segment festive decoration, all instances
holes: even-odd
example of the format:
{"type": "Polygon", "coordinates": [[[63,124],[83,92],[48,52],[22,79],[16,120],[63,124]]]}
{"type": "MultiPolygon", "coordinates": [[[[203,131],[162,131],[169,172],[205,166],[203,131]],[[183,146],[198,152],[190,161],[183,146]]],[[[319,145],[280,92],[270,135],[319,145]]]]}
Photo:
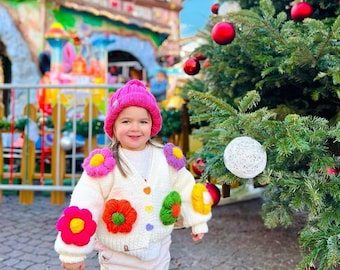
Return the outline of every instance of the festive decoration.
{"type": "Polygon", "coordinates": [[[64,210],[63,216],[59,219],[56,225],[56,230],[61,233],[61,237],[64,242],[69,245],[73,244],[77,246],[83,246],[88,244],[91,237],[95,234],[97,224],[93,221],[91,212],[86,209],[80,209],[75,206],[70,206],[64,210]]]}
{"type": "Polygon", "coordinates": [[[205,161],[201,158],[199,158],[195,160],[192,164],[192,169],[195,175],[199,177],[201,176],[204,171],[205,165],[205,161]]]}
{"type": "Polygon", "coordinates": [[[189,75],[196,75],[200,70],[200,64],[198,60],[196,58],[192,57],[192,58],[187,59],[184,64],[183,68],[185,73],[189,75]]]}
{"type": "Polygon", "coordinates": [[[221,45],[225,45],[231,43],[235,37],[236,34],[235,31],[234,25],[228,22],[220,22],[216,24],[213,26],[211,34],[213,40],[218,44],[221,45]]]}
{"type": "Polygon", "coordinates": [[[218,15],[221,16],[225,16],[230,13],[236,12],[240,10],[241,10],[240,3],[236,1],[225,1],[219,6],[218,11],[218,15]]]}
{"type": "Polygon", "coordinates": [[[210,213],[213,202],[212,198],[205,185],[201,183],[196,183],[193,188],[192,193],[192,203],[193,209],[197,212],[201,214],[206,214],[210,213]]]}
{"type": "Polygon", "coordinates": [[[199,61],[207,59],[207,57],[201,53],[196,53],[196,55],[195,53],[193,57],[197,60],[199,61]]]}
{"type": "Polygon", "coordinates": [[[132,227],[135,222],[137,218],[137,213],[136,211],[127,200],[121,200],[111,199],[105,203],[105,207],[104,212],[102,217],[104,222],[106,223],[107,230],[112,233],[129,233],[132,229],[132,227]]]}
{"type": "Polygon", "coordinates": [[[179,170],[184,167],[186,163],[186,159],[184,155],[183,154],[182,150],[178,147],[171,143],[167,143],[164,147],[163,150],[166,157],[167,161],[171,166],[177,170],[179,170]]]}
{"type": "Polygon", "coordinates": [[[175,223],[177,219],[180,215],[181,205],[181,198],[178,192],[174,191],[173,191],[167,195],[164,200],[162,206],[160,213],[160,218],[163,224],[166,225],[171,225],[175,223]]]}
{"type": "Polygon", "coordinates": [[[292,7],[291,12],[291,16],[293,20],[297,21],[301,21],[306,18],[311,16],[313,12],[313,8],[312,7],[309,3],[305,2],[299,2],[292,7]]]}
{"type": "Polygon", "coordinates": [[[103,148],[101,149],[96,149],[91,152],[88,157],[84,160],[83,167],[87,173],[89,175],[93,177],[99,177],[107,175],[108,173],[112,171],[116,164],[116,162],[114,158],[113,157],[111,150],[108,148],[103,148]]]}
{"type": "Polygon", "coordinates": [[[238,177],[247,179],[252,178],[258,175],[265,169],[267,158],[266,152],[262,148],[261,144],[252,138],[245,136],[234,138],[225,148],[224,155],[224,163],[227,169],[232,173],[238,177]]]}
{"type": "Polygon", "coordinates": [[[214,184],[209,182],[208,181],[205,185],[211,197],[213,202],[212,207],[217,206],[219,202],[221,197],[221,193],[219,188],[214,184]]]}
{"type": "Polygon", "coordinates": [[[214,14],[218,14],[219,6],[219,5],[220,4],[216,3],[212,5],[211,8],[211,12],[214,14]]]}
{"type": "Polygon", "coordinates": [[[327,167],[326,170],[327,174],[330,175],[334,175],[338,173],[338,170],[335,168],[327,167]]]}
{"type": "Polygon", "coordinates": [[[65,30],[62,24],[58,22],[54,22],[45,34],[45,37],[49,45],[53,48],[51,56],[51,72],[61,73],[62,69],[62,58],[63,50],[62,52],[63,47],[66,43],[69,38],[69,36],[65,30]]]}
{"type": "MultiPolygon", "coordinates": [[[[234,180],[240,180],[240,187],[230,191],[230,198],[224,199],[223,187],[221,187],[222,196],[219,206],[225,202],[241,200],[249,195],[262,196],[260,190],[264,190],[262,215],[264,226],[268,228],[286,227],[300,225],[296,215],[305,217],[303,226],[296,237],[300,244],[302,259],[298,268],[310,270],[312,261],[318,269],[338,269],[340,263],[338,234],[339,230],[338,214],[340,204],[339,191],[339,174],[327,175],[326,167],[339,168],[339,95],[339,79],[338,75],[339,45],[336,41],[339,31],[339,1],[319,0],[307,0],[313,7],[312,19],[305,19],[301,24],[286,16],[287,7],[300,1],[285,0],[281,1],[263,0],[259,1],[236,1],[242,4],[242,11],[222,16],[222,0],[219,10],[219,16],[213,17],[213,21],[209,21],[207,27],[212,27],[211,22],[223,17],[234,24],[237,36],[229,46],[217,46],[211,38],[210,33],[204,32],[205,42],[194,51],[207,55],[211,60],[211,66],[194,81],[190,80],[181,88],[189,109],[191,126],[195,128],[193,135],[203,143],[198,153],[203,153],[206,164],[206,171],[201,178],[204,182],[213,177],[219,183],[231,184],[234,180]],[[242,179],[227,171],[222,157],[228,141],[244,134],[259,141],[267,153],[267,164],[264,172],[252,179],[242,179]]],[[[230,1],[223,1],[228,11],[230,1]]]]}
{"type": "Polygon", "coordinates": [[[63,135],[60,140],[60,144],[61,148],[62,148],[67,151],[72,149],[73,144],[75,139],[73,133],[64,132],[63,135]]]}
{"type": "MultiPolygon", "coordinates": [[[[89,122],[85,121],[79,118],[76,122],[76,126],[77,134],[85,138],[89,136],[89,122]]],[[[103,134],[103,131],[104,121],[100,119],[93,119],[92,122],[92,128],[91,132],[92,136],[103,134]]],[[[66,121],[63,128],[62,127],[62,131],[66,131],[71,132],[73,129],[73,121],[71,120],[67,120],[69,121],[66,121]]],[[[45,124],[48,128],[53,128],[52,122],[50,125],[45,124]]]]}
{"type": "Polygon", "coordinates": [[[76,51],[74,45],[70,42],[66,42],[62,49],[62,72],[67,73],[71,72],[73,63],[75,61],[76,55],[76,51]]]}
{"type": "Polygon", "coordinates": [[[203,67],[206,68],[210,67],[211,65],[210,60],[209,59],[205,59],[203,63],[203,67]]]}

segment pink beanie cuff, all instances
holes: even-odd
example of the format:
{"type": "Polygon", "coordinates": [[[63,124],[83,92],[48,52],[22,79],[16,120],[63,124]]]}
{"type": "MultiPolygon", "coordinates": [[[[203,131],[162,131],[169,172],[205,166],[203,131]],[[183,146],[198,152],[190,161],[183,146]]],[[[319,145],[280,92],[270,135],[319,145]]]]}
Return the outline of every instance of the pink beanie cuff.
{"type": "Polygon", "coordinates": [[[155,136],[161,129],[162,125],[162,119],[160,111],[158,105],[154,96],[146,89],[145,85],[141,81],[137,80],[131,80],[128,82],[114,93],[111,98],[108,105],[108,112],[104,124],[104,130],[107,135],[111,138],[113,137],[113,126],[116,119],[121,111],[126,108],[132,106],[136,106],[141,107],[147,110],[150,114],[152,119],[152,123],[151,136],[155,136]]]}

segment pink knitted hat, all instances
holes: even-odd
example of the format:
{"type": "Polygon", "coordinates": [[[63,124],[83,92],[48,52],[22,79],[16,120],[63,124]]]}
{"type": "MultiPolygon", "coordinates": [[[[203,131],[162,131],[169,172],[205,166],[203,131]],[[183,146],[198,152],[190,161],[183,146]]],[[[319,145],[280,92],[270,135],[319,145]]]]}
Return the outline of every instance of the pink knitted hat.
{"type": "Polygon", "coordinates": [[[151,136],[155,136],[161,129],[162,125],[162,119],[160,111],[157,103],[155,98],[146,88],[143,82],[138,80],[130,80],[122,87],[117,90],[112,96],[109,102],[108,108],[108,112],[106,118],[104,122],[104,130],[107,135],[111,138],[113,137],[113,126],[116,119],[121,111],[127,107],[132,106],[136,106],[144,108],[150,113],[152,119],[152,123],[151,136]]]}

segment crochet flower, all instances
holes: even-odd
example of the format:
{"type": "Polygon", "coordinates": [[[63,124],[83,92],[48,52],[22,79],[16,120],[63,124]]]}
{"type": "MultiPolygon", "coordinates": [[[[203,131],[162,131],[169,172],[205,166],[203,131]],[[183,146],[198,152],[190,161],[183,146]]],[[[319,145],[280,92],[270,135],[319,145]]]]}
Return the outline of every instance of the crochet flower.
{"type": "Polygon", "coordinates": [[[182,150],[178,147],[171,143],[167,143],[164,147],[164,153],[166,157],[168,163],[177,170],[179,170],[184,167],[186,163],[186,159],[184,155],[183,154],[182,150]]]}
{"type": "Polygon", "coordinates": [[[180,215],[181,205],[181,198],[179,193],[175,191],[171,191],[165,198],[163,202],[162,207],[160,211],[160,218],[163,224],[166,225],[171,225],[175,223],[177,219],[180,215]]]}
{"type": "Polygon", "coordinates": [[[61,232],[61,237],[63,241],[67,244],[73,244],[77,246],[83,246],[88,244],[90,240],[91,236],[93,236],[96,230],[97,225],[95,221],[93,221],[91,212],[86,209],[80,209],[76,206],[70,206],[64,210],[63,216],[59,219],[56,225],[56,230],[61,232]]]}
{"type": "Polygon", "coordinates": [[[192,191],[191,198],[192,196],[192,203],[193,209],[197,212],[201,214],[208,214],[211,212],[211,208],[213,204],[213,202],[209,193],[209,192],[205,186],[201,183],[196,183],[193,188],[192,191]]]}
{"type": "Polygon", "coordinates": [[[110,172],[114,169],[116,162],[112,155],[112,154],[111,150],[107,148],[102,148],[104,149],[96,149],[91,152],[88,157],[84,160],[83,167],[89,176],[94,177],[99,177],[107,175],[110,172]]]}
{"type": "Polygon", "coordinates": [[[105,209],[102,217],[106,225],[108,231],[114,233],[129,233],[132,229],[132,227],[135,222],[137,218],[137,213],[136,211],[127,200],[118,200],[112,199],[107,201],[105,205],[105,209]]]}

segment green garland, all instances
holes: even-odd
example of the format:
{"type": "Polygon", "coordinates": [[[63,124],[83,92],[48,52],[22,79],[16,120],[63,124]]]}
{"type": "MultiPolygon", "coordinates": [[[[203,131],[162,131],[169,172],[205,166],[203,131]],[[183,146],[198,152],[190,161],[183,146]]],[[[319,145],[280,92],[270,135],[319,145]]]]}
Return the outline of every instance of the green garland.
{"type": "MultiPolygon", "coordinates": [[[[89,132],[89,123],[85,121],[81,120],[76,120],[76,130],[78,135],[85,137],[87,137],[89,132]]],[[[97,136],[95,135],[103,134],[103,131],[104,121],[97,119],[93,119],[92,122],[92,136],[97,136]]],[[[27,118],[23,118],[16,121],[15,120],[14,126],[14,130],[20,131],[23,132],[28,121],[28,119],[27,118]]],[[[0,130],[5,131],[10,131],[11,129],[11,122],[9,122],[5,120],[0,120],[0,130]]],[[[73,121],[69,120],[71,121],[66,121],[64,127],[60,130],[63,132],[67,131],[72,133],[73,129],[73,121]]],[[[51,117],[45,117],[44,124],[45,128],[53,128],[53,124],[51,120],[51,117]]],[[[40,129],[42,126],[43,121],[40,118],[37,123],[40,129]]]]}
{"type": "Polygon", "coordinates": [[[177,110],[168,110],[162,109],[161,112],[162,117],[163,121],[162,129],[158,135],[162,137],[170,137],[171,135],[178,134],[181,132],[181,111],[177,110]]]}

